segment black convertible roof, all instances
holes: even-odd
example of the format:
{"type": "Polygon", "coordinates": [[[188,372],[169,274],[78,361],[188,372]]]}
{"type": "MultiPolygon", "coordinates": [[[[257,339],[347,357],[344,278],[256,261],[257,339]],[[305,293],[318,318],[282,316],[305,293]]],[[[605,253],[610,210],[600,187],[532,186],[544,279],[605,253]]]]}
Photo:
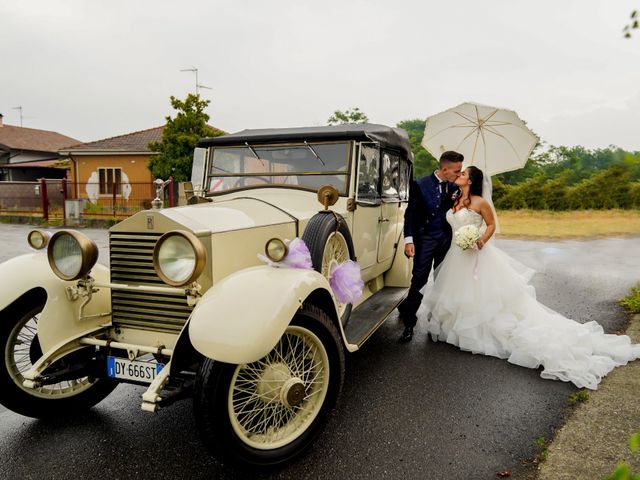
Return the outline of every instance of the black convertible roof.
{"type": "Polygon", "coordinates": [[[202,139],[198,142],[198,147],[242,145],[246,142],[253,146],[259,144],[280,143],[294,141],[368,140],[380,143],[384,147],[396,149],[403,151],[409,160],[412,160],[411,148],[406,130],[375,124],[343,124],[345,125],[309,127],[264,129],[248,129],[238,132],[217,137],[210,137],[202,139]]]}

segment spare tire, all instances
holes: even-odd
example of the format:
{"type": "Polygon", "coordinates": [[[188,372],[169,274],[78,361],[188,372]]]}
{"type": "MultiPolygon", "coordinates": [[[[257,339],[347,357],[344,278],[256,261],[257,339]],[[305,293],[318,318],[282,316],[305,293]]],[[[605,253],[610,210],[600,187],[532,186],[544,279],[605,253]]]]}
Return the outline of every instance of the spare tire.
{"type": "MultiPolygon", "coordinates": [[[[330,266],[333,260],[340,263],[350,260],[355,260],[352,238],[347,225],[343,217],[330,211],[318,213],[311,218],[304,231],[302,239],[310,250],[313,268],[328,279],[330,266]]],[[[342,326],[346,325],[352,309],[352,304],[338,304],[338,312],[342,326]]]]}

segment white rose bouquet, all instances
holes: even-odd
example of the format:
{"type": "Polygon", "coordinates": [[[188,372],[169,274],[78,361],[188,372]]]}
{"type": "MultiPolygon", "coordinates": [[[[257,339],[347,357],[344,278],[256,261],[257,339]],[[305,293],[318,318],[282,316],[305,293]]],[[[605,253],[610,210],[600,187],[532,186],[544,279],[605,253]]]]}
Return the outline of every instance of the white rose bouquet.
{"type": "Polygon", "coordinates": [[[454,241],[457,246],[464,250],[471,248],[476,248],[476,244],[480,237],[480,231],[476,226],[472,225],[466,225],[461,227],[454,232],[454,241]]]}

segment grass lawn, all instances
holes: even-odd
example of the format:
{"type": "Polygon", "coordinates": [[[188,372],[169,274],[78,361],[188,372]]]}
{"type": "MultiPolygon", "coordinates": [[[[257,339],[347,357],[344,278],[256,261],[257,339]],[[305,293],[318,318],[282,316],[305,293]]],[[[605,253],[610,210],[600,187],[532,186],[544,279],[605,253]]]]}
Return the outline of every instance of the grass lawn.
{"type": "Polygon", "coordinates": [[[531,237],[555,239],[621,235],[640,235],[640,210],[596,210],[559,212],[545,211],[520,210],[516,211],[499,211],[498,216],[501,228],[500,237],[504,238],[531,237]]]}

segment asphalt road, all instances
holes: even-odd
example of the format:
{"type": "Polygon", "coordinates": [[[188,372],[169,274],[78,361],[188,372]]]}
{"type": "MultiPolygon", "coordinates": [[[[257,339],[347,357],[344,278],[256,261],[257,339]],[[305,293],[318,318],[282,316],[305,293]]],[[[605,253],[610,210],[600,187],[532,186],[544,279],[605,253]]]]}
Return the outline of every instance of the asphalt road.
{"type": "MultiPolygon", "coordinates": [[[[567,396],[576,390],[570,384],[540,379],[538,371],[521,368],[498,359],[462,352],[447,344],[430,342],[420,321],[415,339],[407,346],[396,343],[402,329],[394,316],[372,337],[362,350],[349,356],[342,400],[313,450],[282,470],[263,474],[263,478],[392,479],[495,479],[497,471],[512,470],[516,479],[527,473],[537,449],[533,441],[540,437],[550,439],[567,414],[567,396]]],[[[249,474],[217,463],[198,441],[190,401],[184,401],[153,415],[139,410],[141,388],[122,384],[111,396],[90,411],[70,418],[41,421],[23,417],[0,407],[0,479],[46,479],[247,478],[249,474]]],[[[498,245],[518,260],[538,270],[533,280],[540,301],[565,315],[582,321],[597,320],[611,333],[623,328],[627,317],[614,301],[625,295],[640,277],[640,243],[637,237],[558,242],[499,240],[498,245]]],[[[0,225],[0,262],[29,250],[24,239],[30,227],[0,225]]],[[[86,230],[104,252],[108,243],[105,230],[86,230]]],[[[99,261],[107,264],[108,258],[102,254],[99,261]]]]}

